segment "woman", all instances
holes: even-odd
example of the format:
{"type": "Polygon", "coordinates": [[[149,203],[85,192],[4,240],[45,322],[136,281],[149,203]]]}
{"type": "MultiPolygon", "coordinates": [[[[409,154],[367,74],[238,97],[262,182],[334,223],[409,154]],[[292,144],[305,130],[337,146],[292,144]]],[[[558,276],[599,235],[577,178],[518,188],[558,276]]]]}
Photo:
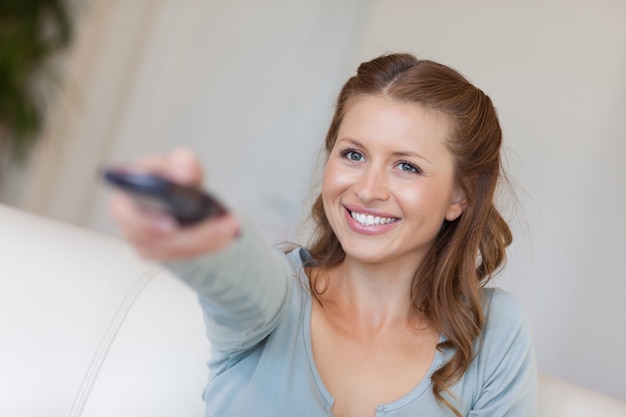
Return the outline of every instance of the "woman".
{"type": "MultiPolygon", "coordinates": [[[[451,68],[405,54],[391,54],[363,63],[342,89],[326,139],[327,158],[320,195],[311,210],[317,228],[309,249],[297,248],[284,254],[267,247],[247,224],[231,214],[182,229],[165,215],[143,213],[121,194],[114,197],[110,208],[123,233],[145,257],[159,260],[198,292],[213,353],[209,365],[211,378],[204,392],[207,416],[533,416],[536,402],[536,372],[530,334],[524,313],[514,298],[502,291],[483,287],[503,263],[512,234],[492,202],[500,172],[501,130],[490,99],[451,68]]],[[[181,183],[200,185],[202,174],[196,158],[185,150],[143,161],[144,165],[181,183]]]]}

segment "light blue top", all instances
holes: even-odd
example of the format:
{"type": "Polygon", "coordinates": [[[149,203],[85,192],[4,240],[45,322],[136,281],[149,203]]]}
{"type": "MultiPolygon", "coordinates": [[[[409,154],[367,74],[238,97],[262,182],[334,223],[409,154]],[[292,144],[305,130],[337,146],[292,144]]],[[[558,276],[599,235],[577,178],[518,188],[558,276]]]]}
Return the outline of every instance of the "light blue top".
{"type": "MultiPolygon", "coordinates": [[[[308,279],[303,272],[302,263],[307,254],[306,250],[298,248],[286,255],[266,245],[252,228],[245,228],[241,236],[226,249],[217,254],[188,261],[167,263],[166,266],[198,292],[205,317],[206,329],[212,348],[209,381],[203,393],[207,417],[332,417],[331,409],[334,399],[322,382],[312,354],[310,324],[312,307],[308,279]]],[[[478,417],[531,417],[536,415],[537,379],[531,336],[526,315],[516,299],[502,290],[487,289],[486,325],[478,354],[464,375],[451,389],[459,401],[455,404],[463,416],[478,417]]],[[[370,415],[378,417],[454,416],[449,409],[437,403],[432,392],[430,375],[446,361],[450,352],[437,352],[426,377],[410,392],[394,402],[379,405],[370,415]]]]}

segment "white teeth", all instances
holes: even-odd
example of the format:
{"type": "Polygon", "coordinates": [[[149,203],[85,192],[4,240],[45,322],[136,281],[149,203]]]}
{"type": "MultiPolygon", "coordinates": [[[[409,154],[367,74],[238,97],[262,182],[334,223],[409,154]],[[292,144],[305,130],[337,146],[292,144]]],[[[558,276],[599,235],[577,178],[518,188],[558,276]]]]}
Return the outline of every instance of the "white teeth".
{"type": "Polygon", "coordinates": [[[393,222],[395,218],[380,217],[378,216],[368,215],[361,213],[351,212],[352,218],[362,225],[367,226],[386,224],[393,222]]]}

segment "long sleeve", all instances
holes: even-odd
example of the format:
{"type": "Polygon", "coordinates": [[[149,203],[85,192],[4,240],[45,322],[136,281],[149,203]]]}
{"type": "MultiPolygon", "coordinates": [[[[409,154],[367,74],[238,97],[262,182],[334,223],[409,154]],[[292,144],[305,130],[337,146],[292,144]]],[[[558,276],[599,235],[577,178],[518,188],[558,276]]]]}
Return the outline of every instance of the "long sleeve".
{"type": "Polygon", "coordinates": [[[289,266],[283,254],[266,244],[253,228],[244,223],[241,235],[225,249],[217,253],[184,261],[166,262],[164,266],[185,282],[198,293],[205,317],[207,336],[214,349],[229,352],[244,350],[257,343],[267,336],[275,327],[285,313],[291,285],[289,266]]]}
{"type": "Polygon", "coordinates": [[[480,352],[477,359],[478,363],[480,387],[478,391],[480,395],[468,417],[531,417],[536,415],[538,385],[536,364],[529,323],[525,312],[516,299],[506,292],[499,290],[491,290],[490,294],[491,298],[487,314],[487,323],[480,352]]]}

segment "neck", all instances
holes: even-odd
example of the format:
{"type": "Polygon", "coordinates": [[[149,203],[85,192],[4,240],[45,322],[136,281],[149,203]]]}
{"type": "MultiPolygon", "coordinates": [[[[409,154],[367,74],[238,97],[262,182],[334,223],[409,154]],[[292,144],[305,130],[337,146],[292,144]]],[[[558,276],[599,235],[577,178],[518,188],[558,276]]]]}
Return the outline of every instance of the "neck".
{"type": "Polygon", "coordinates": [[[411,288],[415,270],[415,265],[408,266],[368,265],[346,258],[340,265],[326,272],[328,283],[328,289],[320,297],[325,309],[331,314],[335,315],[337,319],[343,319],[361,332],[368,334],[384,334],[389,331],[396,331],[400,328],[414,327],[416,323],[416,316],[413,311],[411,297],[411,288]]]}

